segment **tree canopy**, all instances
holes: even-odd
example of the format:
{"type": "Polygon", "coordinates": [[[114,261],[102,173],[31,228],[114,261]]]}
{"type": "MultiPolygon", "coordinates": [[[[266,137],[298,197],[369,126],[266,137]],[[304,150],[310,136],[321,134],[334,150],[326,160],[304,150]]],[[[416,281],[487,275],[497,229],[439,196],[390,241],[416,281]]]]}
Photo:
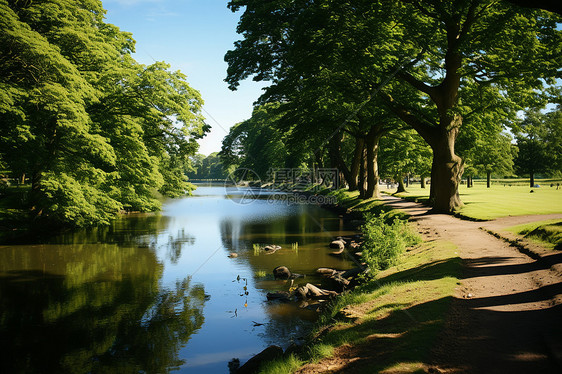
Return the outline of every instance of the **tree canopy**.
{"type": "Polygon", "coordinates": [[[524,119],[521,123],[516,134],[518,153],[515,159],[515,166],[517,171],[521,174],[525,174],[529,175],[531,188],[535,185],[534,178],[536,174],[548,173],[552,175],[558,176],[562,174],[562,109],[560,104],[557,109],[544,113],[535,108],[527,111],[524,119]]]}
{"type": "Polygon", "coordinates": [[[199,148],[196,141],[209,130],[200,112],[203,102],[198,92],[189,86],[184,75],[170,70],[167,64],[159,61],[149,66],[136,63],[131,56],[135,44],[131,35],[104,21],[104,10],[100,0],[80,0],[2,1],[0,7],[0,160],[5,163],[15,178],[32,181],[28,199],[34,218],[81,226],[107,222],[121,209],[147,211],[159,208],[156,192],[171,196],[182,194],[191,189],[184,174],[190,156],[199,148]]]}
{"type": "MultiPolygon", "coordinates": [[[[241,80],[251,77],[255,80],[272,82],[261,100],[284,101],[299,105],[295,100],[318,87],[343,108],[341,97],[354,108],[370,103],[380,108],[379,113],[391,113],[417,132],[433,150],[431,195],[436,211],[451,212],[462,205],[458,193],[458,187],[465,163],[455,150],[456,141],[461,131],[500,132],[505,119],[514,119],[517,111],[547,101],[550,89],[561,76],[562,57],[558,52],[562,45],[562,32],[556,27],[561,17],[543,10],[520,8],[506,2],[473,0],[460,0],[444,2],[430,0],[376,1],[280,1],[233,0],[228,4],[233,11],[243,10],[238,28],[243,37],[225,57],[229,66],[226,80],[234,90],[241,80]]],[[[325,123],[307,121],[305,127],[309,133],[321,133],[325,123]]],[[[331,116],[332,108],[325,106],[319,109],[327,118],[331,116]]]]}

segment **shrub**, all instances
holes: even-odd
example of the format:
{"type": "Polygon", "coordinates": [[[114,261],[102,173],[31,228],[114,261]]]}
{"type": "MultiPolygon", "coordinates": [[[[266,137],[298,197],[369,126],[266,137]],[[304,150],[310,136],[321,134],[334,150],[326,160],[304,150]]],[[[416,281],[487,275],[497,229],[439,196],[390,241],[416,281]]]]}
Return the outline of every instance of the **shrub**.
{"type": "Polygon", "coordinates": [[[421,242],[421,238],[411,230],[406,221],[400,219],[395,217],[389,221],[388,217],[383,214],[375,215],[370,213],[365,215],[366,222],[362,228],[364,239],[362,254],[363,259],[366,263],[372,276],[381,270],[386,269],[395,264],[399,256],[404,252],[406,247],[414,245],[421,242]]]}

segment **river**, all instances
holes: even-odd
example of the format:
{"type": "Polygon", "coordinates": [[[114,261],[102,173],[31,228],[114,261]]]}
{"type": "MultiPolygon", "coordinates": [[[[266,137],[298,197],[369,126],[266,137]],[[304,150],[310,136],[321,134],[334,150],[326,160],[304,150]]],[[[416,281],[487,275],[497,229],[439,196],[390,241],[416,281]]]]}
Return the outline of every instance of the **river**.
{"type": "Polygon", "coordinates": [[[15,373],[166,372],[173,369],[183,373],[228,373],[228,362],[235,357],[243,363],[269,345],[275,344],[285,348],[293,342],[299,344],[310,328],[317,314],[295,304],[283,304],[266,301],[266,293],[278,290],[289,290],[288,281],[274,280],[272,269],[283,264],[293,272],[307,275],[295,284],[320,282],[313,272],[319,267],[347,269],[354,265],[348,261],[331,255],[327,245],[334,236],[351,234],[338,216],[313,204],[289,204],[283,201],[273,201],[265,194],[247,199],[235,198],[250,191],[220,186],[200,185],[192,197],[167,200],[159,214],[131,214],[114,221],[110,227],[83,230],[55,237],[45,242],[35,242],[31,239],[20,245],[0,246],[0,372],[15,373]],[[253,247],[274,244],[283,247],[271,256],[253,247]],[[232,258],[227,256],[234,251],[239,256],[232,258]]]}

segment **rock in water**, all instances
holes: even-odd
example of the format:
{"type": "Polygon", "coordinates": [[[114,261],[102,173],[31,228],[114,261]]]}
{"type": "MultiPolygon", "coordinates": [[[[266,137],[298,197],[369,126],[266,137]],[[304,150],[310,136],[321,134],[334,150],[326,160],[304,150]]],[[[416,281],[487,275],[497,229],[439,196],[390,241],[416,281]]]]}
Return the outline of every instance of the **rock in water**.
{"type": "Polygon", "coordinates": [[[333,249],[337,249],[343,251],[345,248],[345,242],[344,244],[343,240],[335,240],[330,243],[329,247],[333,249]]]}
{"type": "Polygon", "coordinates": [[[278,266],[273,270],[273,274],[275,279],[283,279],[285,280],[290,278],[291,277],[291,273],[289,269],[287,267],[283,266],[278,266]]]}
{"type": "Polygon", "coordinates": [[[278,291],[280,292],[269,293],[268,292],[266,296],[268,301],[273,301],[275,300],[283,302],[290,302],[291,300],[291,293],[284,291],[278,291]]]}
{"type": "Polygon", "coordinates": [[[298,288],[295,292],[296,296],[301,299],[308,299],[306,298],[316,299],[328,297],[333,297],[338,295],[338,293],[334,291],[327,290],[321,289],[309,283],[305,285],[298,288]]]}
{"type": "Polygon", "coordinates": [[[249,359],[247,362],[238,369],[237,374],[251,374],[258,373],[260,368],[263,363],[275,360],[283,355],[283,349],[278,346],[272,345],[267,348],[258,354],[249,359]]]}
{"type": "Polygon", "coordinates": [[[265,250],[266,254],[271,254],[276,252],[277,251],[281,249],[281,246],[275,245],[268,245],[264,247],[264,252],[265,250]]]}

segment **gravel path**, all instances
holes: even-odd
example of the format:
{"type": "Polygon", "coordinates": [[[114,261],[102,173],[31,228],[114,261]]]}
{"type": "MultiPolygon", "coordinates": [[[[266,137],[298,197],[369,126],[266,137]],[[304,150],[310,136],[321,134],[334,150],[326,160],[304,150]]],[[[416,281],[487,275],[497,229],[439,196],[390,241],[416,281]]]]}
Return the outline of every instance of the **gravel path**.
{"type": "Polygon", "coordinates": [[[426,240],[438,238],[452,242],[457,246],[465,267],[461,284],[457,289],[445,329],[435,350],[431,370],[435,372],[466,373],[562,373],[562,251],[546,251],[538,246],[530,249],[528,243],[519,243],[524,253],[503,239],[490,235],[489,230],[506,239],[513,239],[503,228],[523,223],[558,218],[562,219],[562,215],[508,217],[488,222],[470,222],[446,215],[428,214],[428,207],[389,196],[384,196],[386,203],[409,213],[426,240]]]}
{"type": "MultiPolygon", "coordinates": [[[[562,373],[562,251],[547,250],[536,244],[518,240],[514,235],[504,230],[508,226],[550,219],[562,219],[562,215],[505,217],[497,220],[484,222],[473,222],[446,215],[429,213],[429,208],[422,205],[386,195],[384,199],[386,204],[407,212],[426,241],[437,239],[454,243],[463,262],[464,268],[461,281],[455,292],[444,330],[441,334],[425,371],[431,373],[562,373]]],[[[315,364],[306,365],[297,372],[301,374],[322,373],[345,373],[368,372],[368,363],[377,360],[377,354],[385,354],[384,339],[373,339],[361,346],[343,346],[335,350],[334,355],[315,364]]]]}

